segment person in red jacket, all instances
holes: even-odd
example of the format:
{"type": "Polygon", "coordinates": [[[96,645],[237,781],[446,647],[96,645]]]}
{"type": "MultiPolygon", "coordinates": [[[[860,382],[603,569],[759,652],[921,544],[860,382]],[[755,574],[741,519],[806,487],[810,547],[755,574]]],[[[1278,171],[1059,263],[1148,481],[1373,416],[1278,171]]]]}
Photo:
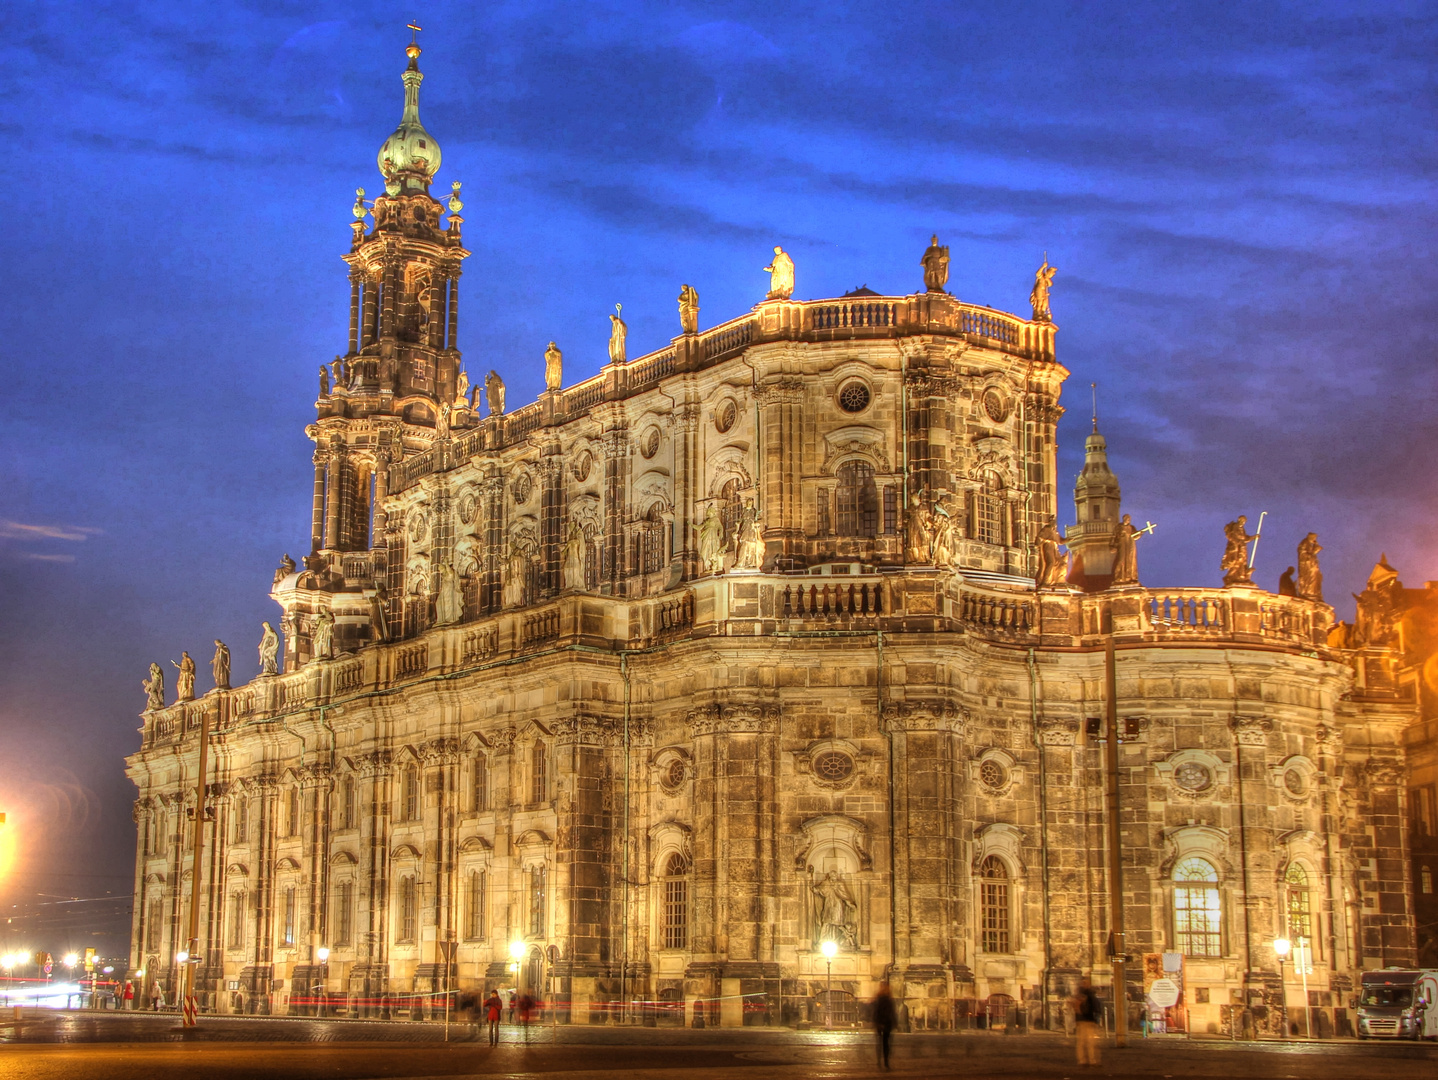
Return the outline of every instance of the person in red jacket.
{"type": "Polygon", "coordinates": [[[503,1003],[496,989],[492,989],[490,994],[484,1003],[483,1007],[488,1026],[489,1046],[497,1046],[499,1042],[499,1029],[503,1008],[503,1003]]]}

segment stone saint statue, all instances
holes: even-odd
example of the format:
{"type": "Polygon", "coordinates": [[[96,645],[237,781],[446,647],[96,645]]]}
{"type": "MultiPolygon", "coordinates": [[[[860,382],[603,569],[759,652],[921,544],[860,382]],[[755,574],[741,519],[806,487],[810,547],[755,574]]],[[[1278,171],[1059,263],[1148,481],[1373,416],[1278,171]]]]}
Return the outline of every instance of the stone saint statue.
{"type": "Polygon", "coordinates": [[[1124,514],[1111,539],[1111,548],[1113,552],[1113,574],[1111,584],[1116,587],[1139,585],[1136,557],[1136,542],[1138,531],[1133,525],[1129,514],[1124,514]]]}
{"type": "Polygon", "coordinates": [[[587,543],[583,530],[577,521],[571,519],[562,549],[562,589],[569,590],[582,591],[587,587],[586,572],[587,543]]]}
{"type": "Polygon", "coordinates": [[[683,284],[678,298],[679,312],[682,330],[684,334],[697,334],[697,321],[699,309],[699,300],[697,292],[690,284],[683,284]]]}
{"type": "Polygon", "coordinates": [[[1049,301],[1049,295],[1056,269],[1048,264],[1045,253],[1044,262],[1035,275],[1035,281],[1029,297],[1033,312],[1033,320],[1040,322],[1052,322],[1049,301]]]}
{"type": "Polygon", "coordinates": [[[552,340],[545,351],[545,383],[547,391],[558,391],[562,385],[562,352],[552,340]]]}
{"type": "Polygon", "coordinates": [[[469,402],[469,407],[474,413],[479,413],[479,402],[482,391],[480,385],[474,385],[470,391],[469,402]]]}
{"type": "Polygon", "coordinates": [[[315,617],[312,635],[311,646],[312,658],[317,659],[334,659],[333,639],[335,620],[330,608],[322,608],[315,617]]]}
{"type": "Polygon", "coordinates": [[[1297,587],[1294,579],[1295,567],[1290,566],[1281,574],[1278,586],[1278,596],[1297,597],[1297,587]]]}
{"type": "Polygon", "coordinates": [[[459,578],[454,568],[449,564],[441,563],[438,568],[438,583],[436,597],[435,617],[436,625],[443,626],[456,624],[463,619],[463,598],[459,578]]]}
{"type": "Polygon", "coordinates": [[[1323,602],[1322,583],[1323,577],[1319,566],[1318,555],[1322,550],[1315,533],[1311,532],[1299,543],[1297,551],[1298,573],[1296,590],[1298,596],[1308,600],[1319,602],[1323,602]]]}
{"type": "Polygon", "coordinates": [[[910,506],[906,515],[906,539],[905,556],[906,562],[916,565],[925,565],[930,563],[932,559],[931,537],[928,524],[928,517],[923,506],[920,494],[916,493],[911,496],[910,506]]]}
{"type": "Polygon", "coordinates": [[[182,660],[177,664],[171,661],[177,668],[179,672],[176,679],[176,701],[191,701],[194,697],[194,692],[196,669],[194,661],[186,651],[182,651],[182,660]]]}
{"type": "Polygon", "coordinates": [[[1249,566],[1247,545],[1258,536],[1246,534],[1246,516],[1242,515],[1225,526],[1225,548],[1221,561],[1224,587],[1253,584],[1249,566]]]}
{"type": "Polygon", "coordinates": [[[949,247],[937,245],[937,235],[934,235],[921,260],[924,271],[924,279],[927,293],[945,293],[944,286],[947,282],[949,261],[949,247]]]}
{"type": "Polygon", "coordinates": [[[149,669],[149,678],[142,681],[142,687],[147,694],[147,700],[146,711],[161,709],[165,708],[164,691],[164,677],[162,668],[156,663],[151,662],[149,669]]]}
{"type": "Polygon", "coordinates": [[[931,561],[936,566],[943,567],[952,565],[954,550],[954,523],[951,513],[945,504],[946,494],[930,503],[926,521],[930,536],[931,561]]]}
{"type": "Polygon", "coordinates": [[[529,559],[517,541],[511,541],[506,561],[506,571],[502,595],[502,601],[505,608],[521,607],[525,603],[526,583],[529,559]]]}
{"type": "Polygon", "coordinates": [[[611,332],[609,340],[609,352],[610,362],[616,364],[625,363],[626,355],[627,326],[622,319],[622,305],[616,303],[616,314],[608,316],[611,322],[611,332]]]}
{"type": "Polygon", "coordinates": [[[272,625],[266,621],[263,625],[263,633],[258,649],[261,670],[260,675],[274,675],[278,673],[278,663],[279,637],[272,625]]]}
{"type": "Polygon", "coordinates": [[[221,690],[230,689],[230,652],[227,646],[217,638],[214,642],[215,650],[211,665],[213,679],[216,688],[221,690]]]}
{"type": "Polygon", "coordinates": [[[1062,588],[1065,584],[1068,569],[1067,558],[1059,549],[1065,545],[1056,528],[1055,523],[1051,522],[1041,528],[1037,536],[1039,552],[1039,568],[1037,583],[1039,588],[1062,588]]]}
{"type": "Polygon", "coordinates": [[[295,561],[286,552],[283,556],[281,561],[274,574],[273,583],[276,587],[283,580],[295,571],[296,567],[295,561]]]}
{"type": "Polygon", "coordinates": [[[450,427],[451,415],[453,406],[447,402],[440,407],[436,417],[435,428],[435,439],[448,439],[450,435],[450,427]]]}
{"type": "Polygon", "coordinates": [[[374,641],[385,642],[389,638],[386,612],[387,598],[387,588],[381,579],[375,583],[373,594],[370,598],[371,624],[374,641]]]}
{"type": "Polygon", "coordinates": [[[319,396],[321,399],[330,397],[330,373],[328,365],[320,365],[319,370],[319,396]]]}
{"type": "Polygon", "coordinates": [[[758,569],[762,566],[764,554],[764,543],[759,515],[752,497],[747,497],[740,515],[736,530],[735,567],[745,569],[758,569]]]}
{"type": "Polygon", "coordinates": [[[485,392],[491,416],[503,415],[505,410],[505,389],[503,381],[495,371],[491,370],[485,380],[485,392]]]}
{"type": "Polygon", "coordinates": [[[461,409],[469,408],[471,404],[469,397],[470,389],[470,381],[466,372],[462,370],[457,374],[456,391],[454,402],[455,407],[461,409]]]}
{"type": "Polygon", "coordinates": [[[699,564],[699,574],[722,574],[724,569],[725,542],[723,526],[716,502],[710,502],[698,530],[699,564]]]}
{"type": "Polygon", "coordinates": [[[794,264],[790,256],[779,246],[774,246],[774,260],[763,270],[771,275],[771,285],[766,299],[791,299],[794,288],[794,264]]]}
{"type": "Polygon", "coordinates": [[[841,947],[853,948],[856,944],[856,922],[857,906],[847,885],[837,871],[831,870],[811,887],[815,905],[815,916],[816,945],[829,940],[841,947]]]}

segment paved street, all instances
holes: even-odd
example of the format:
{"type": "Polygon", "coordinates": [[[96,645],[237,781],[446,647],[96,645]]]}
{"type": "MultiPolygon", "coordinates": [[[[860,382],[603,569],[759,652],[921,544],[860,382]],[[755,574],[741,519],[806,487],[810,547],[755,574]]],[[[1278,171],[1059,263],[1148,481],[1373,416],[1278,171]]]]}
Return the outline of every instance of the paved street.
{"type": "MultiPolygon", "coordinates": [[[[491,1050],[462,1026],[453,1027],[447,1046],[440,1026],[397,1022],[324,1022],[278,1019],[206,1018],[197,1034],[181,1035],[173,1015],[59,1014],[27,1011],[17,1038],[11,1025],[0,1029],[0,1080],[173,1080],[202,1076],[210,1080],[356,1080],[374,1078],[567,1076],[635,1080],[674,1075],[696,1080],[876,1076],[871,1037],[859,1032],[823,1033],[760,1029],[698,1031],[674,1029],[590,1027],[535,1030],[529,1047],[516,1041],[517,1030],[506,1026],[502,1046],[491,1050]]],[[[1438,1046],[1388,1043],[1250,1044],[1176,1038],[1139,1041],[1125,1051],[1105,1050],[1103,1066],[1086,1075],[1157,1080],[1348,1077],[1429,1078],[1438,1064],[1438,1046]]],[[[892,1074],[911,1077],[1077,1077],[1070,1042],[1057,1035],[916,1034],[896,1036],[892,1074]]]]}

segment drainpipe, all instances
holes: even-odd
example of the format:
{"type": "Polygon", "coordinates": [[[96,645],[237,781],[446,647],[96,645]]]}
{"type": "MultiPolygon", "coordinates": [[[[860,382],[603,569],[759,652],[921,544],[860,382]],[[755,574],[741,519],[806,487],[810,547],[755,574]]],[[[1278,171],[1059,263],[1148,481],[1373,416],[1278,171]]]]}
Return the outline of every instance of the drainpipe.
{"type": "Polygon", "coordinates": [[[1030,646],[1027,659],[1030,693],[1031,728],[1039,766],[1039,805],[1041,872],[1043,899],[1044,968],[1042,973],[1043,1029],[1049,1029],[1049,1004],[1052,957],[1050,902],[1050,880],[1048,826],[1046,795],[1046,754],[1039,727],[1037,703],[1037,675],[1035,649],[1030,646]]]}
{"type": "Polygon", "coordinates": [[[622,941],[621,958],[621,1014],[628,1020],[628,969],[630,945],[629,936],[629,920],[632,907],[632,887],[630,871],[630,812],[631,744],[630,722],[631,712],[631,684],[628,665],[628,650],[620,652],[620,670],[623,683],[623,738],[624,760],[623,823],[622,842],[623,846],[622,879],[624,883],[624,909],[621,920],[622,941]]]}

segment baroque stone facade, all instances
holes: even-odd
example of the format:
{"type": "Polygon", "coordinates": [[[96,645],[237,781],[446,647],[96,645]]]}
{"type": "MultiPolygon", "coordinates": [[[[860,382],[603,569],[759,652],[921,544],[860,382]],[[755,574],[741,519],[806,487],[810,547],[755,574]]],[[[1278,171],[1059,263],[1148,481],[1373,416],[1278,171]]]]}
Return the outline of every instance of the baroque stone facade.
{"type": "Polygon", "coordinates": [[[1329,638],[1329,606],[1248,586],[1217,589],[1114,587],[1102,551],[1119,526],[1119,491],[1095,431],[1068,539],[1091,554],[1070,580],[1035,587],[1058,508],[1055,435],[1063,380],[1045,288],[1033,320],[965,303],[942,291],[948,260],[925,254],[925,292],[796,302],[786,293],[701,333],[693,290],[680,335],[659,351],[627,361],[621,345],[601,374],[507,413],[497,374],[471,396],[456,343],[462,219],[428,194],[439,151],[418,120],[418,48],[411,46],[405,122],[380,152],[387,194],[354,208],[349,347],[325,372],[316,406],[311,553],[274,577],[284,647],[275,674],[147,710],[129,772],[139,788],[133,963],[169,986],[199,879],[198,983],[205,1005],[223,1011],[423,1012],[443,989],[523,985],[553,999],[566,1021],[602,1021],[627,1001],[666,1023],[790,1022],[811,1015],[826,983],[822,944],[832,941],[836,1016],[890,978],[914,1026],[944,1027],[989,1007],[1050,1025],[1079,975],[1109,972],[1104,816],[1105,644],[1115,643],[1124,902],[1135,986],[1144,953],[1183,952],[1187,1021],[1224,1031],[1243,1007],[1270,1025],[1278,990],[1272,939],[1302,933],[1314,942],[1313,999],[1331,1025],[1361,968],[1413,959],[1402,812],[1405,699],[1355,676],[1355,651],[1329,638]],[[211,731],[200,862],[190,848],[200,728],[211,731]]]}

